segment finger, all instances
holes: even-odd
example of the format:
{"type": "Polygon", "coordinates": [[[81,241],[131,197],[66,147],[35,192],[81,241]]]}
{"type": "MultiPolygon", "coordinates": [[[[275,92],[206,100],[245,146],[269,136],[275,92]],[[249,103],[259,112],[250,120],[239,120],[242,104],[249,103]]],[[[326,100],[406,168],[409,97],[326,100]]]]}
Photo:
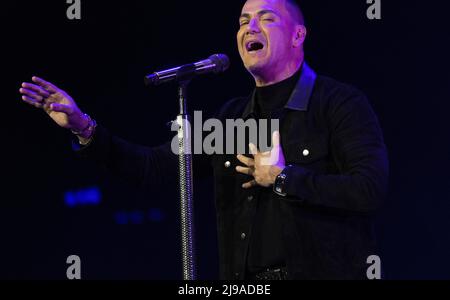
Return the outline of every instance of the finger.
{"type": "Polygon", "coordinates": [[[280,132],[278,131],[274,131],[272,138],[272,143],[273,147],[278,147],[280,144],[280,132]]]}
{"type": "Polygon", "coordinates": [[[49,97],[50,97],[51,94],[47,91],[41,87],[37,85],[29,83],[24,83],[23,82],[22,87],[35,92],[46,98],[49,97]]]}
{"type": "Polygon", "coordinates": [[[18,91],[22,94],[34,99],[35,100],[42,103],[43,97],[35,92],[32,91],[24,88],[22,88],[18,91]]]}
{"type": "Polygon", "coordinates": [[[256,181],[257,180],[253,180],[249,182],[242,185],[242,188],[247,189],[249,189],[257,186],[258,185],[256,181]]]}
{"type": "Polygon", "coordinates": [[[254,164],[254,159],[246,157],[247,156],[242,155],[238,155],[237,158],[239,161],[248,167],[253,167],[255,163],[254,164]]]}
{"type": "Polygon", "coordinates": [[[36,101],[34,99],[24,95],[23,97],[22,95],[22,100],[27,103],[31,105],[36,107],[37,108],[42,108],[43,106],[43,105],[36,101]]]}
{"type": "Polygon", "coordinates": [[[53,84],[42,79],[36,76],[32,77],[33,82],[35,82],[36,83],[47,91],[51,93],[56,93],[58,90],[58,88],[54,85],[53,84]]]}
{"type": "Polygon", "coordinates": [[[249,146],[250,153],[253,155],[257,155],[258,154],[258,150],[256,146],[252,143],[250,143],[249,146]]]}
{"type": "Polygon", "coordinates": [[[53,110],[51,109],[51,105],[55,102],[52,102],[47,100],[47,102],[46,100],[43,104],[43,109],[48,113],[52,112],[53,110]]]}
{"type": "Polygon", "coordinates": [[[253,168],[247,168],[238,166],[237,168],[236,166],[236,171],[242,174],[252,176],[254,172],[253,168]]]}

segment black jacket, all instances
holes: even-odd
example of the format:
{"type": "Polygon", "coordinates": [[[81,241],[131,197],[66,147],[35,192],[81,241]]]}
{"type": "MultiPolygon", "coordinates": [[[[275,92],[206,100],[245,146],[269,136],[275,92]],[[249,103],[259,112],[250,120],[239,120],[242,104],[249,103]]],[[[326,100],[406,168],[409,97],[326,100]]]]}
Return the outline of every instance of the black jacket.
{"type": "MultiPolygon", "coordinates": [[[[368,257],[376,251],[372,220],[373,214],[379,206],[386,193],[388,178],[388,165],[387,154],[378,120],[365,96],[355,88],[316,74],[304,63],[298,84],[285,108],[272,117],[281,119],[281,142],[287,164],[294,165],[288,173],[287,182],[288,197],[283,198],[273,193],[273,201],[277,201],[282,221],[282,233],[289,279],[365,279],[368,257]]],[[[194,174],[208,174],[210,164],[214,172],[221,279],[244,279],[249,240],[252,231],[255,203],[251,201],[261,188],[242,190],[241,185],[250,180],[247,176],[236,173],[235,167],[240,164],[234,155],[195,156],[194,165],[194,174]]],[[[90,146],[82,148],[75,146],[79,155],[93,159],[113,173],[133,181],[142,186],[160,184],[162,179],[173,176],[177,169],[177,156],[171,152],[170,143],[157,147],[145,147],[131,144],[108,133],[106,129],[99,125],[90,146]]],[[[237,98],[225,104],[218,115],[219,120],[253,118],[255,95],[245,98],[237,98]]]]}

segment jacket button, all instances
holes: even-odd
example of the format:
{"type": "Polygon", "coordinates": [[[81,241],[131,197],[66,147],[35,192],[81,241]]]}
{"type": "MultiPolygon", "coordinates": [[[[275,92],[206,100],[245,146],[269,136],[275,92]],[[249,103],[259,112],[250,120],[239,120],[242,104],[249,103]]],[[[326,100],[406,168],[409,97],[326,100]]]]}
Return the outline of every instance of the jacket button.
{"type": "Polygon", "coordinates": [[[225,168],[230,168],[231,167],[231,163],[232,162],[228,161],[226,162],[225,163],[225,168]]]}
{"type": "Polygon", "coordinates": [[[245,240],[246,239],[246,235],[247,234],[243,233],[241,235],[241,240],[245,240]]]}
{"type": "Polygon", "coordinates": [[[240,275],[240,273],[235,273],[235,278],[238,279],[239,279],[240,275]]]}
{"type": "Polygon", "coordinates": [[[310,151],[308,149],[304,149],[306,150],[303,150],[303,156],[306,157],[310,155],[310,151]]]}
{"type": "Polygon", "coordinates": [[[251,195],[247,197],[248,202],[252,202],[254,199],[255,198],[251,195]]]}

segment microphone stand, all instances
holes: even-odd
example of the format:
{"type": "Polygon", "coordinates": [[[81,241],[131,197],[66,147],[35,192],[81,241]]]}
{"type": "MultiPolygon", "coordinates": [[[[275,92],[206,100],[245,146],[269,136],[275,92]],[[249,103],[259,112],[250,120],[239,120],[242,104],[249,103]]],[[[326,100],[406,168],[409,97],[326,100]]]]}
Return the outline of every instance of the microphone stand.
{"type": "Polygon", "coordinates": [[[193,187],[193,172],[192,168],[193,162],[192,156],[190,118],[187,109],[187,88],[191,79],[187,79],[180,82],[178,90],[180,114],[177,116],[179,151],[179,183],[180,187],[181,239],[182,253],[183,275],[183,280],[197,280],[196,267],[194,237],[194,210],[193,187]]]}
{"type": "Polygon", "coordinates": [[[196,280],[197,275],[196,270],[194,230],[194,210],[193,187],[193,172],[192,168],[193,162],[191,142],[191,137],[190,118],[187,109],[187,88],[190,82],[196,75],[209,73],[212,72],[217,73],[224,72],[229,66],[229,58],[223,54],[215,54],[205,60],[192,64],[185,65],[180,67],[153,73],[145,77],[145,85],[156,85],[169,81],[176,80],[179,84],[178,92],[179,100],[179,114],[176,121],[178,126],[179,183],[180,189],[181,239],[182,253],[183,275],[183,280],[196,280]]]}
{"type": "Polygon", "coordinates": [[[152,84],[157,85],[165,81],[176,80],[179,84],[178,90],[179,102],[179,114],[176,121],[178,126],[179,183],[180,189],[180,212],[182,257],[183,271],[183,280],[197,280],[196,270],[194,224],[193,174],[192,166],[193,162],[191,142],[191,138],[190,117],[187,110],[187,88],[191,80],[197,75],[215,68],[214,72],[223,72],[229,67],[229,61],[227,55],[218,54],[212,56],[207,60],[194,64],[190,64],[164,71],[155,73],[145,77],[145,83],[148,85],[152,84]],[[176,71],[175,79],[173,73],[176,71]]]}

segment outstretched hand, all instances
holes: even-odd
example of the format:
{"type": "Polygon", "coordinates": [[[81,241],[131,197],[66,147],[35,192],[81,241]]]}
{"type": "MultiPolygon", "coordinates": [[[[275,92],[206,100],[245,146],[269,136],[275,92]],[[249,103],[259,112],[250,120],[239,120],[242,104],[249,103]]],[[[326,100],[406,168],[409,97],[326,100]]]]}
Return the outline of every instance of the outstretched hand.
{"type": "Polygon", "coordinates": [[[35,76],[31,79],[33,83],[23,83],[19,91],[22,95],[22,100],[27,103],[37,108],[43,109],[58,125],[64,128],[78,131],[87,127],[88,121],[78,107],[73,99],[64,91],[53,84],[35,76]]]}

